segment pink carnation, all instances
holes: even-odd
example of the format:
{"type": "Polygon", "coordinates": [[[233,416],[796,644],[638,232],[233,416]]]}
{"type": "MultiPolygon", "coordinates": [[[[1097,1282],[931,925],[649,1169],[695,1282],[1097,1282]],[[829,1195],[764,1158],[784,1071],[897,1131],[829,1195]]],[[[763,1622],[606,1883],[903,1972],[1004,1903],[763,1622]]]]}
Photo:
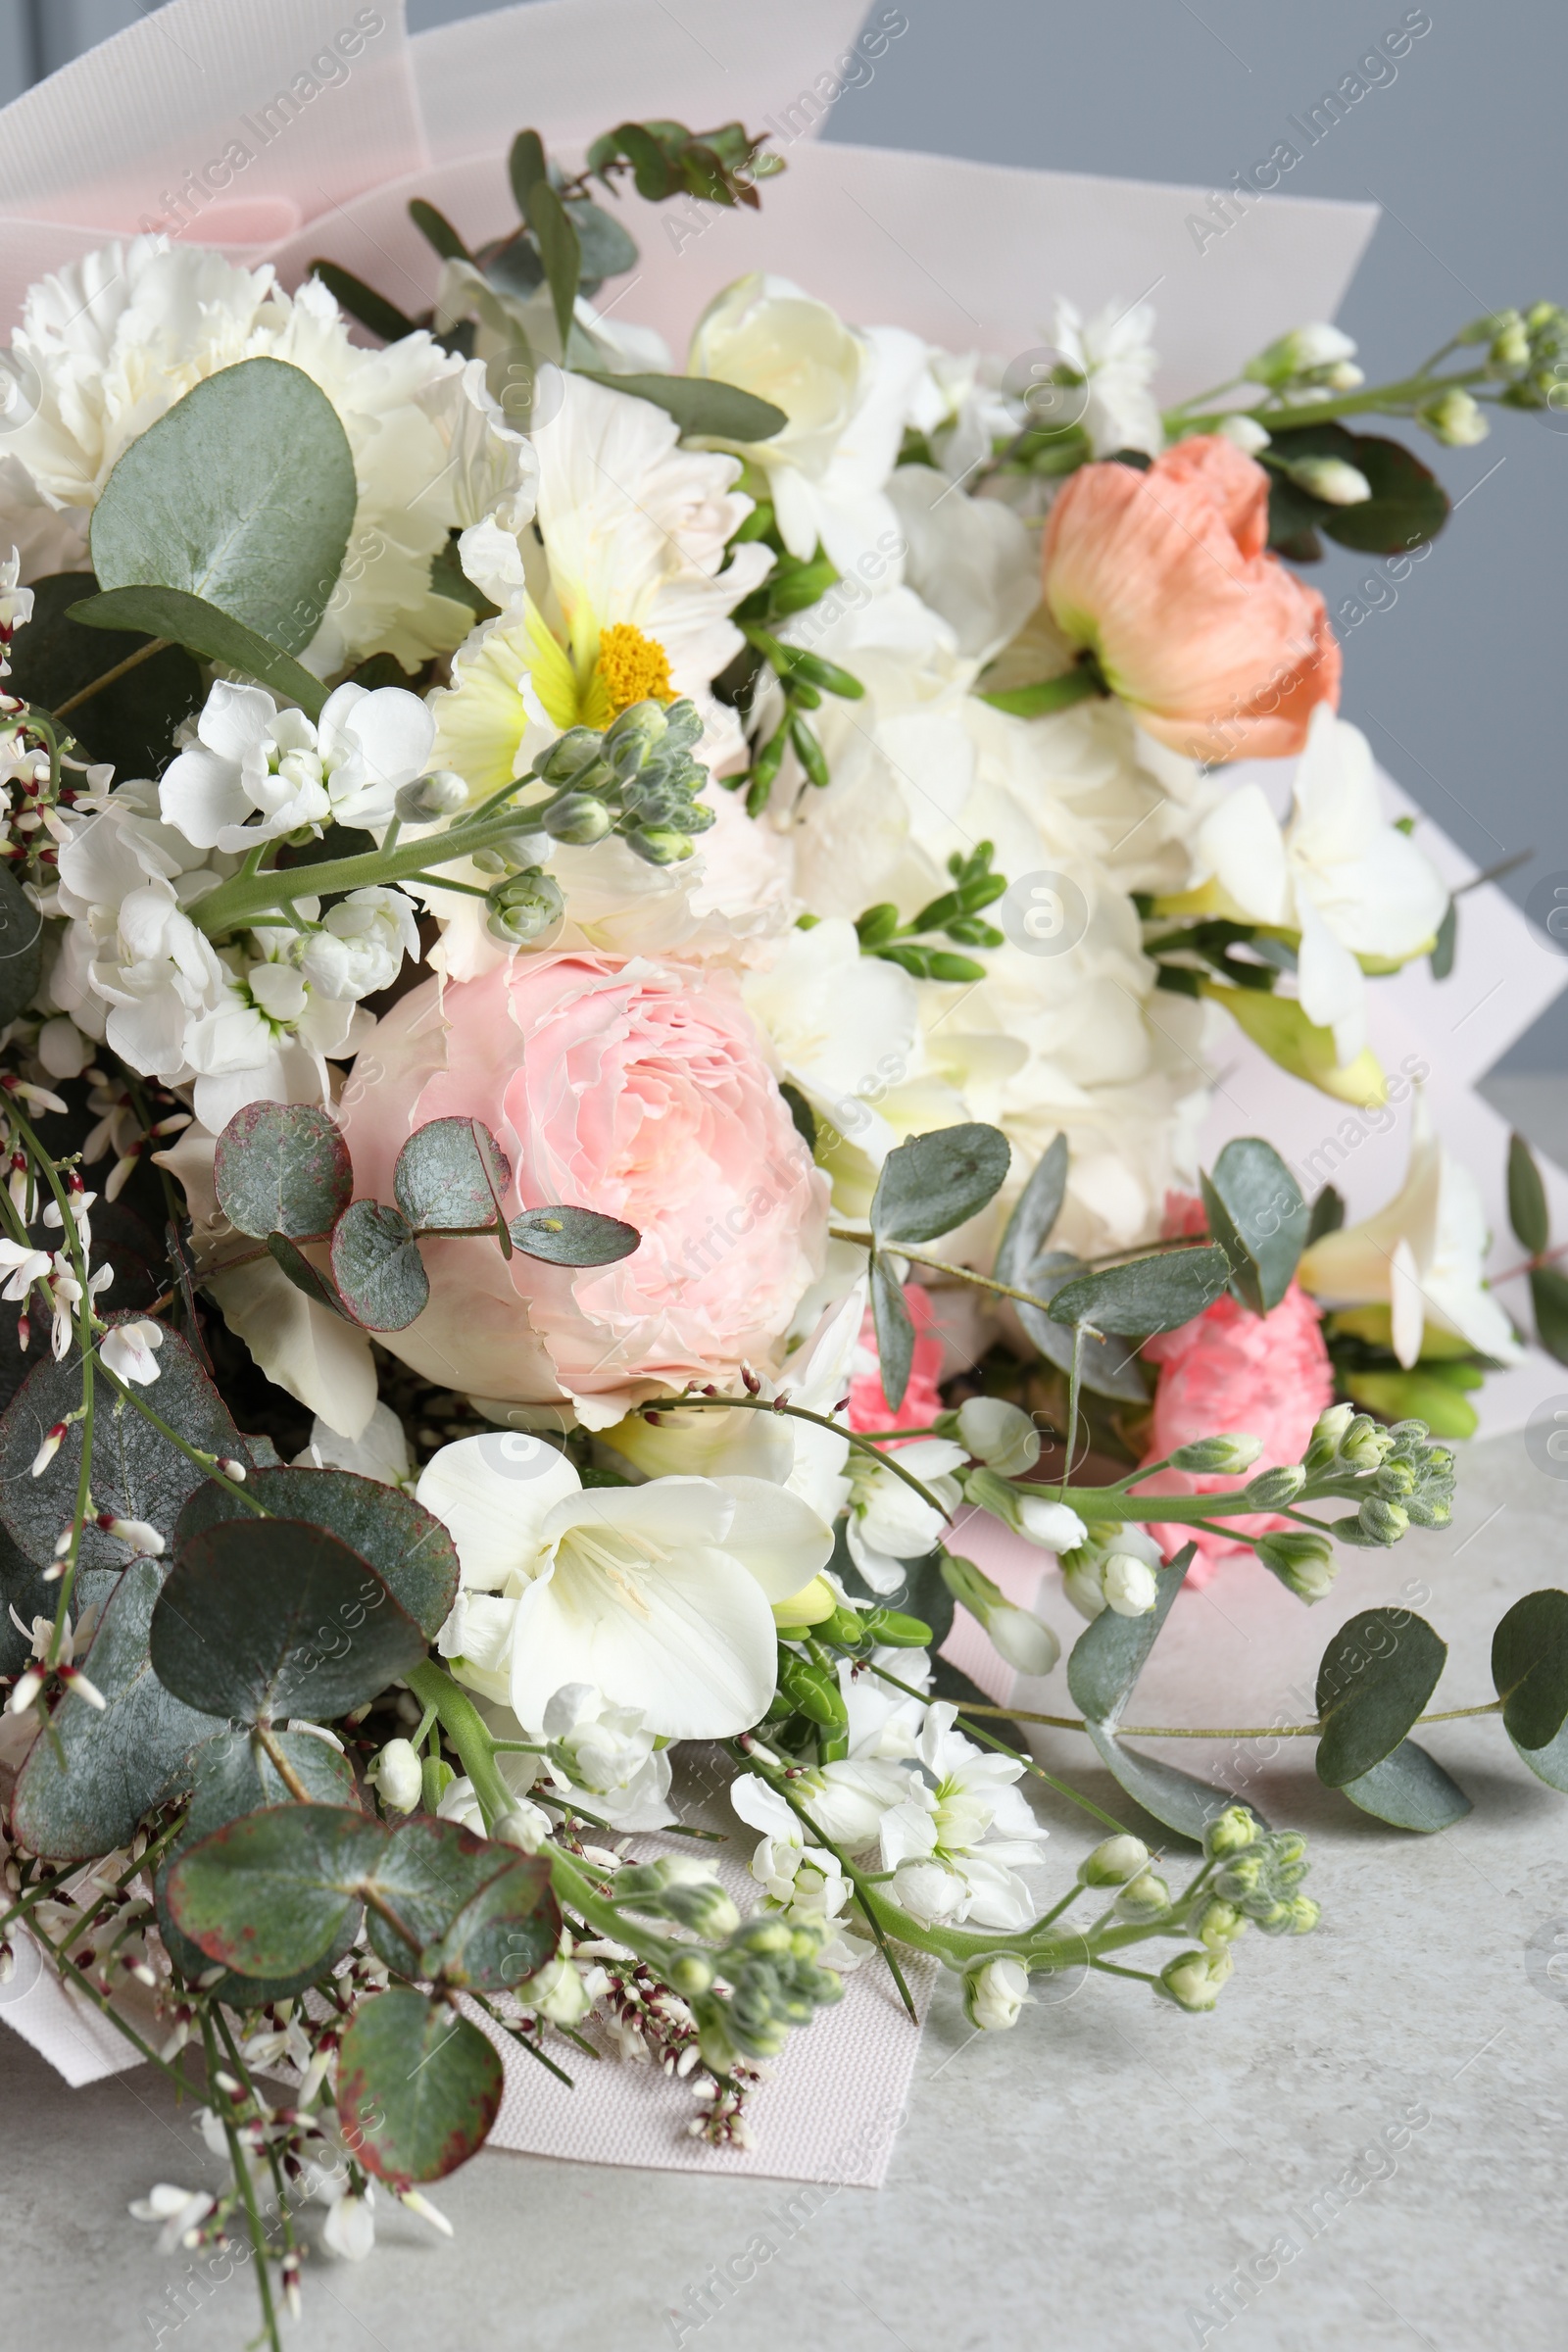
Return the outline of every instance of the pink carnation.
{"type": "MultiPolygon", "coordinates": [[[[1261,1441],[1264,1451],[1246,1475],[1196,1475],[1168,1469],[1155,1475],[1143,1492],[1174,1494],[1219,1493],[1243,1486],[1263,1469],[1299,1461],[1317,1417],[1333,1401],[1333,1378],[1317,1308],[1294,1281],[1278,1308],[1258,1318],[1227,1293],[1194,1321],[1146,1343],[1142,1353],[1159,1367],[1148,1459],[1159,1459],[1185,1444],[1218,1434],[1248,1434],[1261,1441]]],[[[1189,1581],[1202,1581],[1220,1559],[1245,1547],[1234,1541],[1167,1523],[1151,1529],[1168,1558],[1192,1540],[1200,1549],[1189,1581]]],[[[1291,1524],[1274,1515],[1254,1514],[1223,1523],[1254,1536],[1291,1524]]]]}
{"type": "Polygon", "coordinates": [[[359,1196],[391,1200],[395,1155],[413,1129],[441,1116],[476,1117],[492,1130],[514,1165],[511,1208],[558,1204],[587,1206],[635,1224],[643,1239],[632,1256],[603,1269],[561,1269],[472,1239],[424,1243],[431,1301],[413,1325],[384,1344],[427,1378],[487,1398],[526,1404],[570,1403],[588,1426],[605,1427],[641,1398],[696,1381],[733,1385],[744,1363],[776,1370],[784,1333],[825,1257],[828,1194],[769,1071],[763,1047],[729,975],[642,958],[548,952],[521,956],[484,977],[444,987],[433,979],[397,1003],[356,1063],[340,1110],[359,1196]]]}
{"type": "Polygon", "coordinates": [[[864,1431],[893,1428],[926,1429],[944,1408],[938,1386],[944,1355],[942,1338],[934,1329],[934,1310],[927,1291],[912,1281],[905,1286],[904,1297],[916,1332],[909,1378],[900,1409],[895,1413],[883,1390],[873,1315],[868,1308],[862,1323],[856,1358],[858,1368],[850,1384],[849,1419],[852,1430],[864,1431]]]}

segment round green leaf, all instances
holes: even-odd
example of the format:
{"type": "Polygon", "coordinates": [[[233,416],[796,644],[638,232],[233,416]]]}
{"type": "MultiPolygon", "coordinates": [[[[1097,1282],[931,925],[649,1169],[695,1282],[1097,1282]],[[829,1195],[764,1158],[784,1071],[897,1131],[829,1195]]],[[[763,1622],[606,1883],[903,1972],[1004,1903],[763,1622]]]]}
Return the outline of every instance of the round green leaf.
{"type": "Polygon", "coordinates": [[[1412,1740],[1405,1740],[1367,1772],[1341,1785],[1342,1792],[1363,1810],[1397,1827],[1430,1834],[1447,1827],[1470,1812],[1471,1801],[1429,1753],[1412,1740]]]}
{"type": "Polygon", "coordinates": [[[1517,1752],[1533,1773],[1546,1785],[1568,1794],[1568,1723],[1551,1741],[1534,1748],[1526,1747],[1515,1741],[1517,1752]]]}
{"type": "Polygon", "coordinates": [[[674,418],[684,438],[700,437],[746,443],[764,441],[781,432],[789,420],[784,410],[733,385],[710,378],[657,374],[604,374],[589,370],[577,370],[614,390],[660,407],[674,418]]]}
{"type": "Polygon", "coordinates": [[[353,1174],[348,1151],[337,1124],[324,1109],[311,1104],[257,1102],[237,1111],[219,1138],[215,1157],[215,1180],[220,1208],[238,1232],[263,1240],[275,1231],[294,1239],[324,1236],[352,1198],[353,1174]]]}
{"type": "Polygon", "coordinates": [[[1492,1670],[1495,1689],[1503,1702],[1503,1723],[1515,1744],[1525,1750],[1544,1749],[1554,1740],[1568,1719],[1568,1591],[1545,1589],[1524,1596],[1510,1607],[1495,1629],[1492,1651],[1492,1670]]]}
{"type": "Polygon", "coordinates": [[[525,1210],[511,1220],[510,1233],[514,1246],[528,1255],[547,1262],[582,1267],[613,1263],[629,1255],[640,1247],[641,1236],[636,1226],[599,1212],[570,1206],[546,1206],[525,1210]]]}
{"type": "Polygon", "coordinates": [[[1063,1324],[1091,1323],[1101,1332],[1141,1338],[1175,1329],[1196,1318],[1225,1291],[1230,1279],[1230,1262],[1223,1248],[1208,1246],[1167,1250],[1074,1280],[1057,1292],[1051,1303],[1052,1319],[1063,1324]]]}
{"type": "Polygon", "coordinates": [[[340,1297],[356,1321],[370,1331],[402,1330],[415,1321],[429,1300],[428,1279],[410,1225],[397,1208],[371,1200],[358,1200],[345,1209],[333,1228],[330,1245],[331,1267],[340,1297]]]}
{"type": "Polygon", "coordinates": [[[354,1808],[290,1803],[245,1814],[186,1848],[169,1870],[166,1885],[168,1907],[176,1927],[207,1958],[248,1978],[273,1980],[318,1969],[358,1915],[362,1892],[389,1839],[386,1829],[354,1808]]]}
{"type": "MultiPolygon", "coordinates": [[[[253,1472],[245,1491],[274,1516],[326,1529],[373,1568],[428,1640],[433,1641],[456,1601],[460,1573],[457,1550],[448,1529],[414,1496],[371,1478],[334,1468],[280,1467],[253,1472]]],[[[181,1549],[188,1538],[221,1521],[248,1522],[253,1518],[242,1499],[214,1480],[195,1492],[177,1521],[176,1544],[181,1549]]]]}
{"type": "Polygon", "coordinates": [[[207,1713],[255,1723],[301,1715],[324,1721],[372,1696],[425,1656],[425,1637],[368,1562],[336,1537],[307,1522],[278,1519],[231,1519],[211,1524],[185,1541],[152,1619],[152,1664],[167,1689],[207,1713]]]}
{"type": "Polygon", "coordinates": [[[1316,1699],[1321,1728],[1316,1759],[1317,1773],[1326,1786],[1344,1788],[1362,1779],[1398,1748],[1435,1690],[1447,1654],[1446,1644],[1425,1620],[1407,1611],[1384,1607],[1362,1611],[1341,1628],[1326,1646],[1317,1677],[1316,1699]]]}
{"type": "Polygon", "coordinates": [[[496,1223],[512,1173],[510,1161],[491,1132],[476,1119],[446,1116],[416,1129],[399,1152],[393,1174],[393,1190],[399,1209],[414,1229],[461,1229],[496,1223]]]}
{"type": "Polygon", "coordinates": [[[365,2169],[397,2185],[442,2178],[470,2158],[485,2141],[499,2109],[505,2082],[501,2058],[484,2034],[446,2005],[432,2002],[411,1988],[393,1987],[362,2003],[343,2040],[338,2077],[338,2111],[346,2145],[365,2169]]]}
{"type": "Polygon", "coordinates": [[[870,1223],[878,1247],[898,1248],[901,1243],[920,1244],[956,1229],[988,1204],[1007,1176],[1011,1149],[1000,1129],[970,1121],[915,1137],[892,1151],[883,1166],[871,1206],[870,1223]]]}
{"type": "Polygon", "coordinates": [[[553,1957],[560,1941],[561,1916],[552,1891],[548,1861],[475,1836],[454,1822],[423,1816],[399,1827],[377,1864],[376,1885],[379,1906],[370,1910],[367,1928],[373,1950],[396,1972],[482,1990],[514,1989],[553,1957]]]}
{"type": "Polygon", "coordinates": [[[358,503],[355,467],[346,433],[329,399],[300,368],[258,356],[207,377],[129,444],[116,465],[93,513],[90,537],[94,570],[104,591],[154,584],[198,596],[292,656],[310,643],[337,581],[358,503]]]}
{"type": "MultiPolygon", "coordinates": [[[[1202,1782],[1159,1758],[1131,1747],[1102,1725],[1091,1723],[1085,1727],[1097,1752],[1121,1787],[1157,1821],[1178,1836],[1196,1844],[1201,1844],[1204,1828],[1221,1812],[1238,1800],[1230,1792],[1202,1782]]],[[[1262,1826],[1266,1826],[1254,1807],[1249,1807],[1262,1826]]]]}
{"type": "Polygon", "coordinates": [[[180,1785],[185,1760],[213,1732],[211,1716],[197,1712],[165,1690],[149,1662],[148,1634],[162,1580],[156,1562],[141,1558],[131,1561],[108,1601],[82,1667],[108,1703],[102,1712],[68,1691],[55,1706],[49,1729],[31,1746],[18,1780],[13,1816],[16,1836],[35,1852],[59,1862],[99,1856],[127,1841],[144,1812],[180,1785]]]}
{"type": "MultiPolygon", "coordinates": [[[[1081,1384],[1094,1394],[1142,1404],[1148,1401],[1148,1388],[1135,1345],[1122,1338],[1104,1339],[1087,1334],[1079,1353],[1081,1384]]],[[[1089,1272],[1081,1260],[1070,1252],[1047,1250],[1022,1269],[1022,1275],[1005,1278],[1051,1305],[1060,1291],[1089,1272]]],[[[1014,1311],[1025,1335],[1047,1360],[1065,1372],[1072,1372],[1075,1334],[1071,1327],[1054,1321],[1045,1309],[1014,1300],[1014,1311]]]]}
{"type": "Polygon", "coordinates": [[[1236,1289],[1255,1314],[1271,1312],[1285,1297],[1305,1242],[1308,1220],[1305,1202],[1293,1175],[1274,1149],[1260,1138],[1235,1138],[1221,1152],[1211,1174],[1200,1177],[1210,1230],[1229,1257],[1236,1289]]]}

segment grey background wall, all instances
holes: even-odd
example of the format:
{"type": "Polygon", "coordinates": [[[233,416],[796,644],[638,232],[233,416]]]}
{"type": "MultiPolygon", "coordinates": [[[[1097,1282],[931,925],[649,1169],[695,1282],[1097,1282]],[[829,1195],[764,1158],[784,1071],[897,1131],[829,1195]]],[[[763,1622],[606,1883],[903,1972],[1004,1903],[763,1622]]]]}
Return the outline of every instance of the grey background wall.
{"type": "MultiPolygon", "coordinates": [[[[889,46],[870,83],[842,98],[827,136],[1007,162],[1218,186],[1288,134],[1283,125],[1348,74],[1368,43],[1403,18],[1402,0],[1101,0],[1089,9],[1041,0],[899,0],[909,28],[889,46]]],[[[1483,866],[1526,848],[1533,858],[1503,885],[1523,904],[1539,877],[1568,868],[1568,786],[1564,757],[1564,550],[1568,545],[1568,435],[1511,416],[1478,449],[1437,453],[1442,475],[1461,504],[1430,564],[1347,636],[1345,705],[1405,786],[1483,866]]],[[[1370,93],[1290,174],[1290,193],[1379,199],[1386,213],[1341,317],[1374,380],[1400,373],[1475,314],[1550,295],[1568,300],[1561,125],[1568,68],[1568,12],[1546,0],[1430,0],[1431,30],[1412,47],[1394,82],[1370,93]]],[[[139,0],[0,0],[0,94],[7,96],[149,10],[139,0]]],[[[1568,1072],[1568,997],[1516,1047],[1506,1067],[1568,1072]]],[[[1365,573],[1352,557],[1333,550],[1316,575],[1333,608],[1365,573]]],[[[482,12],[483,0],[409,0],[416,29],[482,12]]],[[[1054,289],[1040,287],[1044,321],[1054,289]]]]}

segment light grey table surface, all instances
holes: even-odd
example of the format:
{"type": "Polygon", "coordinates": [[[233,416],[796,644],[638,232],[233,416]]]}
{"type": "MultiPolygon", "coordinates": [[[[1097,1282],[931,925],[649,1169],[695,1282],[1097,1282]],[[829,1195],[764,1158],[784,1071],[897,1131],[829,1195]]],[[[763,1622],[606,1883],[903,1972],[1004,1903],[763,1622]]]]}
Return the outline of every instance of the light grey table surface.
{"type": "MultiPolygon", "coordinates": [[[[1564,2312],[1568,1986],[1545,1974],[1556,1924],[1568,1952],[1568,1801],[1533,1782],[1492,1718],[1427,1736],[1474,1799],[1474,1814],[1439,1838],[1407,1837],[1361,1816],[1315,1782],[1309,1741],[1165,1747],[1181,1763],[1252,1793],[1272,1821],[1309,1833],[1323,1926],[1305,1941],[1243,1938],[1236,1974],[1213,2016],[1186,2018],[1135,1985],[1095,1978],[1030,2009],[1011,2034],[971,2036],[951,1986],[939,1993],[885,2187],[806,2194],[795,2184],[572,2165],[486,2154],[436,2192],[459,2232],[451,2245],[394,2210],[367,2266],[309,2260],[305,2317],[287,2335],[304,2352],[652,2351],[681,2341],[704,2352],[1155,2352],[1206,2342],[1250,2352],[1561,2352],[1564,2312]],[[785,2217],[780,2249],[698,2328],[688,2294],[785,2217]],[[1243,2294],[1226,2283],[1261,2256],[1243,2294]]],[[[195,2179],[190,2126],[147,2069],[73,2092],[16,2036],[0,2032],[0,2338],[9,2352],[111,2352],[162,2342],[184,2352],[238,2352],[256,2329],[252,2286],[241,2274],[176,2326],[180,2259],[164,2262],[125,2206],[157,2178],[195,2179]]],[[[1564,1577],[1568,1496],[1510,1438],[1467,1449],[1453,1528],[1348,1563],[1333,1598],[1309,1613],[1248,1563],[1179,1603],[1136,1701],[1141,1721],[1298,1721],[1327,1636],[1358,1607],[1387,1601],[1418,1606],[1451,1644],[1437,1706],[1488,1698],[1490,1631],[1512,1597],[1564,1577]]],[[[1114,1809],[1117,1794],[1067,1735],[1050,1735],[1049,1760],[1114,1809]]],[[[1087,1841],[1072,1809],[1044,1792],[1062,1877],[1087,1841]]],[[[1066,1711],[1060,1669],[1040,1690],[1051,1711],[1066,1711]]]]}

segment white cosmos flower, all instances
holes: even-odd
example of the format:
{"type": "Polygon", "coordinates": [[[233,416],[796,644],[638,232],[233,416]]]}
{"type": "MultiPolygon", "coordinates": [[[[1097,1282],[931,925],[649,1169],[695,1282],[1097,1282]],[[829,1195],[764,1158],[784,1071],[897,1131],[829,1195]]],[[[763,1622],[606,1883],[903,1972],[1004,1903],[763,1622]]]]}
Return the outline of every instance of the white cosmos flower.
{"type": "Polygon", "coordinates": [[[1083,419],[1096,458],[1107,458],[1126,447],[1157,456],[1165,444],[1160,412],[1151,388],[1159,364],[1151,342],[1154,324],[1153,308],[1142,302],[1127,308],[1112,301],[1086,321],[1074,303],[1059,297],[1055,306],[1054,343],[1088,380],[1088,404],[1083,419]]]}
{"type": "Polygon", "coordinates": [[[1281,829],[1259,785],[1245,783],[1213,808],[1198,832],[1198,856],[1226,901],[1225,911],[1299,933],[1298,994],[1308,1019],[1334,1031],[1341,1066],[1353,1062],[1366,1045],[1365,967],[1388,969],[1430,950],[1447,904],[1447,891],[1421,849],[1381,815],[1372,752],[1363,734],[1322,703],[1313,710],[1306,746],[1296,770],[1292,820],[1281,829]]]}
{"type": "Polygon", "coordinates": [[[781,535],[790,554],[808,560],[819,543],[843,575],[897,582],[901,534],[886,488],[929,356],[923,340],[898,327],[851,328],[826,305],[783,278],[756,271],[741,278],[711,301],[693,333],[689,372],[734,384],[781,408],[790,421],[771,439],[744,446],[746,458],[766,473],[781,535]]]}
{"type": "Polygon", "coordinates": [[[342,684],[328,697],[317,725],[299,710],[280,707],[264,688],[218,680],[211,689],[192,741],[169,765],[159,787],[162,818],[199,848],[244,853],[269,840],[305,830],[317,835],[330,822],[379,830],[390,822],[397,792],[429,766],[435,725],[426,704],[406,690],[342,684]]]}
{"type": "Polygon", "coordinates": [[[1391,1308],[1393,1348],[1401,1365],[1409,1368],[1420,1356],[1425,1323],[1466,1341],[1475,1349],[1507,1364],[1520,1362],[1523,1353],[1504,1309],[1485,1285],[1484,1264],[1490,1238],[1480,1191],[1469,1171],[1449,1155],[1434,1132],[1424,1097],[1417,1095],[1413,1117],[1410,1157],[1404,1185],[1395,1199],[1372,1217],[1320,1239],[1303,1254],[1298,1273],[1303,1286],[1328,1308],[1386,1301],[1391,1308]]]}
{"type": "Polygon", "coordinates": [[[521,537],[490,518],[464,532],[460,550],[467,575],[503,610],[473,632],[453,659],[451,687],[433,696],[437,761],[464,775],[476,799],[519,776],[556,734],[577,723],[603,727],[633,701],[689,695],[706,718],[697,756],[711,766],[739,757],[743,743],[734,711],[713,700],[710,682],[743,648],[729,612],[765,577],[772,558],[764,546],[742,545],[725,564],[728,543],[754,503],[733,489],[740,467],[735,458],[681,448],[676,422],[654,405],[569,374],[560,378],[560,406],[535,434],[540,478],[534,526],[521,537]]]}
{"type": "MultiPolygon", "coordinates": [[[[39,494],[79,529],[122,450],[198,382],[250,357],[268,356],[302,368],[329,398],[347,434],[360,489],[340,580],[303,662],[318,675],[330,675],[379,649],[392,652],[408,670],[459,643],[472,617],[468,606],[432,592],[429,566],[461,515],[462,488],[483,470],[466,456],[454,466],[452,445],[478,430],[463,411],[473,406],[462,360],[445,352],[422,329],[377,351],[351,342],[347,323],[321,282],[311,279],[291,296],[277,285],[270,266],[249,270],[207,249],[143,236],[93,251],[30,287],[12,348],[39,382],[36,409],[7,438],[24,479],[15,487],[0,479],[0,497],[24,509],[39,494]]],[[[504,443],[494,463],[505,480],[511,461],[504,443]]]]}
{"type": "Polygon", "coordinates": [[[570,1683],[592,1683],[617,1706],[638,1708],[650,1732],[671,1738],[720,1738],[750,1728],[774,1694],[777,1644],[770,1603],[800,1591],[832,1555],[832,1530],[799,1498],[760,1479],[662,1478],[637,1488],[585,1490],[568,1458],[548,1448],[520,1463],[499,1435],[463,1440],[438,1451],[419,1478],[418,1498],[451,1528],[463,1566],[464,1590],[438,1642],[443,1655],[464,1661],[454,1670],[487,1697],[505,1700],[522,1724],[539,1724],[554,1693],[570,1683]]]}

